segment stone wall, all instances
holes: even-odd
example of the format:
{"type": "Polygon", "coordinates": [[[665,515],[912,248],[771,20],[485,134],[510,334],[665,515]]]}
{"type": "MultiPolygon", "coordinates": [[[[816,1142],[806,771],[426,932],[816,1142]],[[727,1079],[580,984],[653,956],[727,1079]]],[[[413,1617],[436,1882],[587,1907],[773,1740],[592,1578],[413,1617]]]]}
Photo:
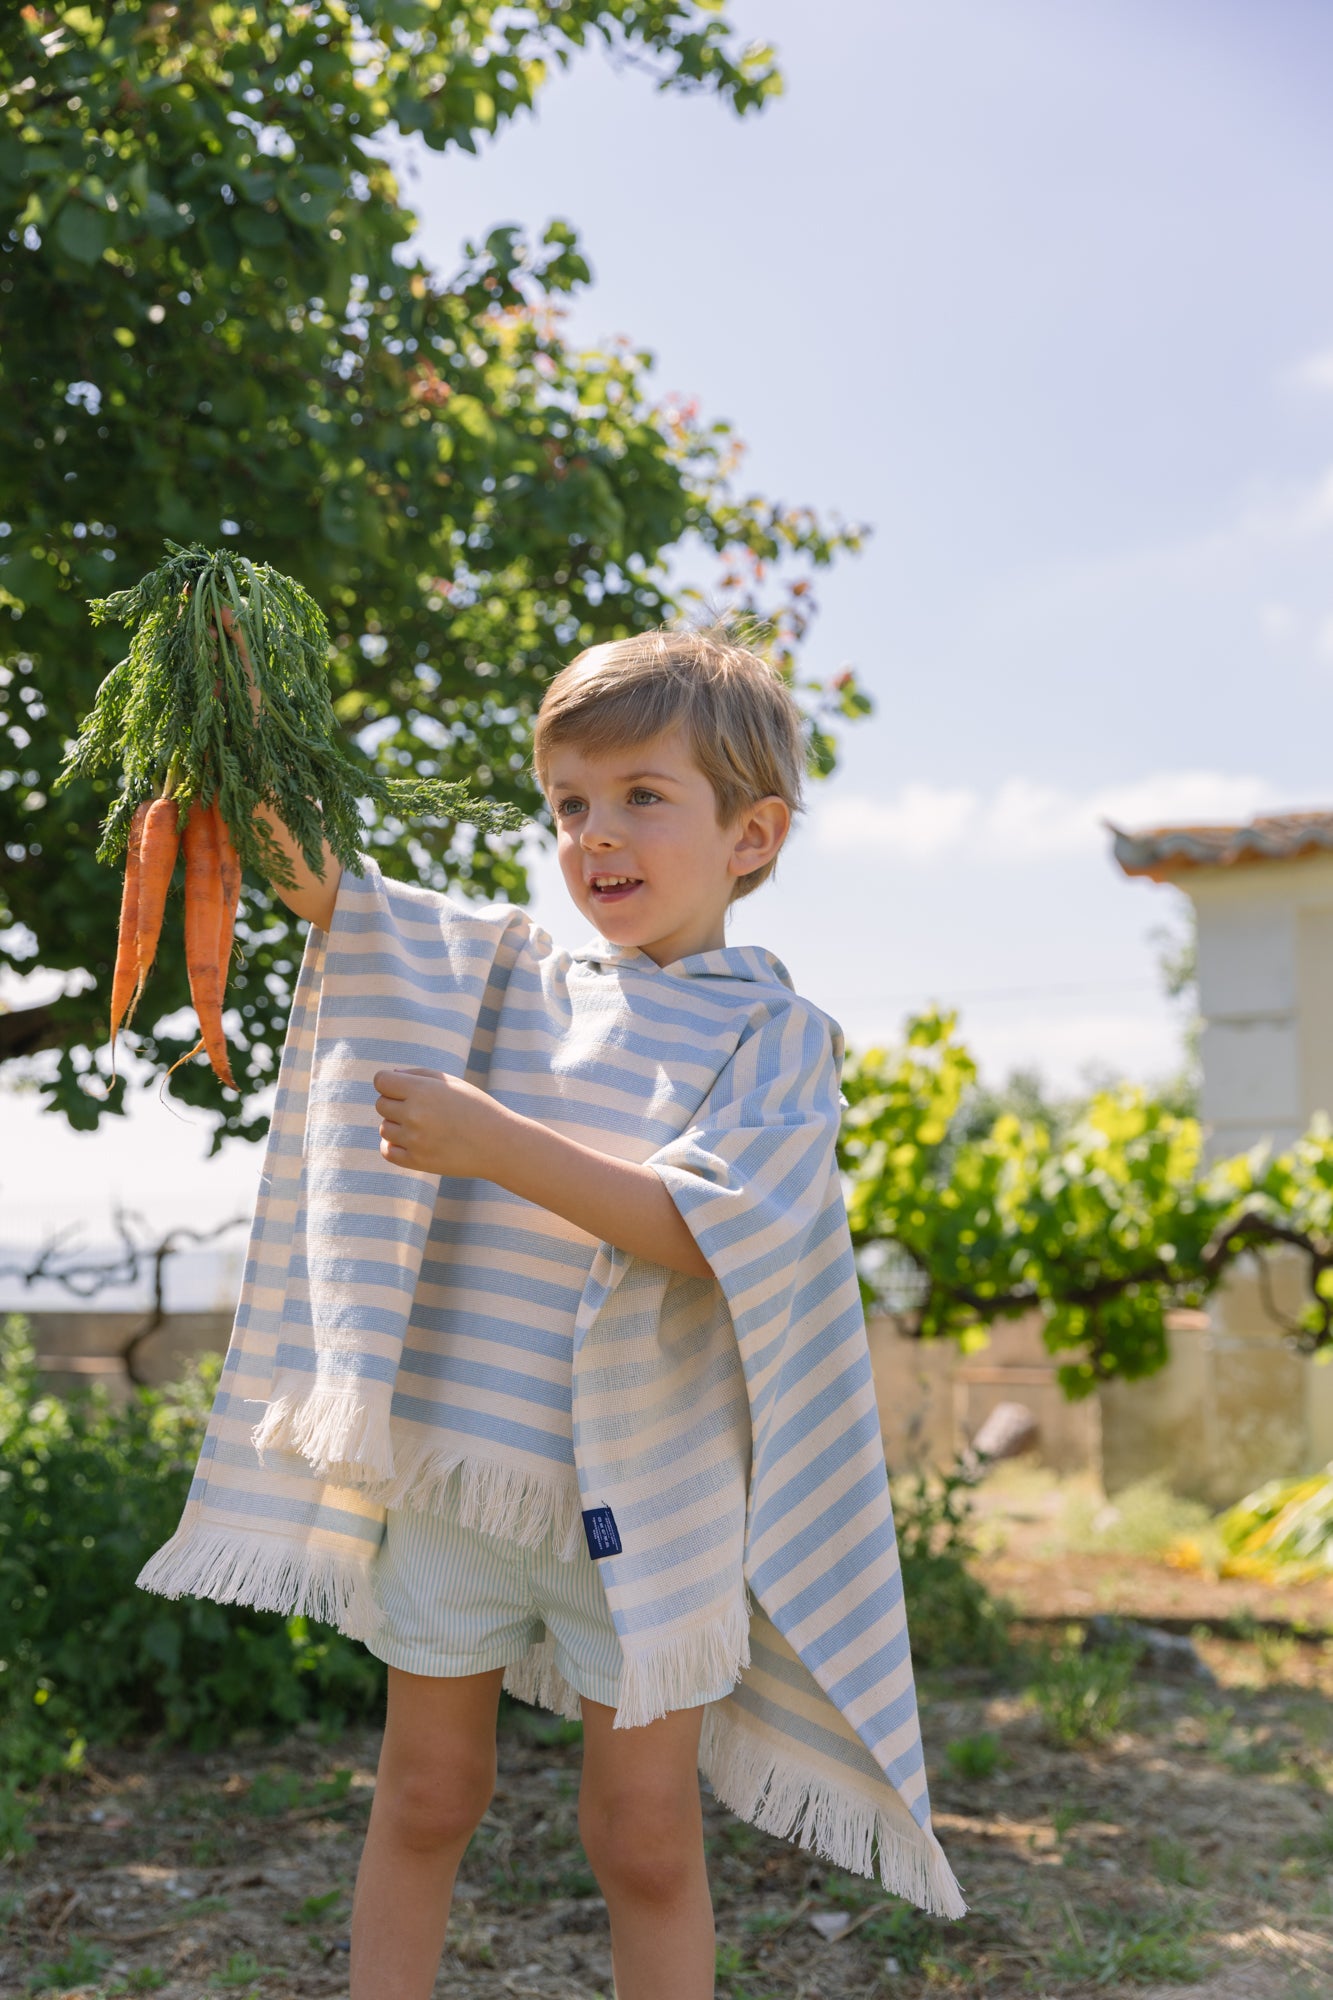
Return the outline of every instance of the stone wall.
{"type": "MultiPolygon", "coordinates": [[[[118,1395],[128,1393],[129,1380],[123,1356],[147,1323],[144,1312],[84,1311],[28,1313],[43,1381],[60,1395],[99,1382],[118,1395]]],[[[175,1379],[190,1360],[204,1353],[225,1351],[233,1316],[227,1311],[169,1314],[160,1328],[138,1341],[133,1358],[139,1379],[157,1386],[175,1379]]]]}
{"type": "Polygon", "coordinates": [[[1055,1361],[1043,1346],[1039,1315],[1031,1314],[993,1326],[989,1344],[976,1354],[964,1355],[952,1341],[919,1342],[905,1337],[892,1317],[873,1318],[867,1327],[886,1454],[893,1471],[921,1462],[939,1465],[950,1464],[999,1403],[1020,1403],[1031,1411],[1038,1423],[1037,1456],[1041,1462],[1062,1473],[1098,1468],[1100,1456],[1099,1413],[1096,1399],[1070,1404],[1058,1387],[1055,1361]]]}

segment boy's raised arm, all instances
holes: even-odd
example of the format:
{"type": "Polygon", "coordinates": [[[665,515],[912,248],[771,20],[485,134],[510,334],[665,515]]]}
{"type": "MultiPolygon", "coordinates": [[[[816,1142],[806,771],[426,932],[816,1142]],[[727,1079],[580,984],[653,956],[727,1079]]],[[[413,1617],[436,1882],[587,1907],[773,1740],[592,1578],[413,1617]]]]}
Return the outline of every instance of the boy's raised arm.
{"type": "MultiPolygon", "coordinates": [[[[274,891],[295,915],[326,931],[331,927],[342,867],[326,841],[323,845],[323,869],[318,874],[310,869],[298,844],[283,821],[269,808],[260,806],[255,814],[287,861],[293,878],[291,889],[272,882],[274,891]]],[[[222,623],[235,644],[249,679],[251,699],[257,715],[260,707],[260,697],[243,637],[237,627],[230,607],[223,606],[222,623]]]]}

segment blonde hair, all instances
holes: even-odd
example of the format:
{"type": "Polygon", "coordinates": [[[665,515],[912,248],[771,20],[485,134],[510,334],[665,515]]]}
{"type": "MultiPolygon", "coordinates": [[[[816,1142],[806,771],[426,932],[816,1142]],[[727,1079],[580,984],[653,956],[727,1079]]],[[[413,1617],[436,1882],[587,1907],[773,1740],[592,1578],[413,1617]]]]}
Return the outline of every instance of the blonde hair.
{"type": "MultiPolygon", "coordinates": [[[[544,791],[552,749],[566,742],[594,756],[645,742],[674,727],[682,726],[695,760],[713,788],[719,825],[726,826],[762,797],[781,796],[794,815],[801,811],[806,757],[801,712],[780,674],[723,625],[693,630],[662,629],[588,648],[559,672],[547,688],[534,724],[533,766],[544,791]]],[[[735,882],[732,902],[757,889],[776,867],[776,857],[735,882]]]]}

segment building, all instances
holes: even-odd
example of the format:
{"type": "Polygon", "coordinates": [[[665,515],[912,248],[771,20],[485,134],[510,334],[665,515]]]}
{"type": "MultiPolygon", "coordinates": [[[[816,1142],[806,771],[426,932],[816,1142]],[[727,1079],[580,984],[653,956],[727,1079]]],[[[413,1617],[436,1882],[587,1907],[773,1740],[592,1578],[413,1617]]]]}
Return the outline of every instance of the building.
{"type": "MultiPolygon", "coordinates": [[[[1242,825],[1168,826],[1134,833],[1112,828],[1115,859],[1126,874],[1172,885],[1190,900],[1196,919],[1198,1000],[1202,1023],[1201,1109],[1211,1158],[1223,1158],[1264,1142],[1281,1151],[1300,1137],[1317,1113],[1333,1113],[1333,811],[1262,816],[1242,825]]],[[[1333,1367],[1292,1352],[1266,1307],[1254,1272],[1233,1272],[1206,1315],[1173,1331],[1171,1364],[1146,1384],[1113,1386],[1103,1393],[1103,1469],[1108,1489],[1157,1470],[1179,1489],[1216,1503],[1228,1502],[1267,1478],[1318,1470],[1333,1457],[1333,1367]]],[[[1288,1311],[1299,1303],[1302,1277],[1293,1260],[1271,1259],[1269,1273],[1273,1300],[1288,1311]]]]}

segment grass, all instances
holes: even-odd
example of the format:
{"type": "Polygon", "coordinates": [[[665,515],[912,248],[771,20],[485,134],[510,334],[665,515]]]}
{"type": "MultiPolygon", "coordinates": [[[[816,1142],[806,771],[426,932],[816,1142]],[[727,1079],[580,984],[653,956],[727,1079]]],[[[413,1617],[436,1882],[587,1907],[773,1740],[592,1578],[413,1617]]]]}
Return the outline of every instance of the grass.
{"type": "Polygon", "coordinates": [[[1040,1657],[1030,1691],[1051,1738],[1064,1748],[1105,1742],[1125,1726],[1137,1651],[1132,1643],[1084,1651],[1079,1643],[1079,1627],[1067,1629],[1065,1643],[1040,1657]]]}
{"type": "Polygon", "coordinates": [[[274,1967],[262,1964],[254,1954],[248,1951],[231,1954],[224,1964],[211,1978],[210,1985],[220,1989],[249,1988],[256,1982],[279,1969],[274,1967]]]}
{"type": "Polygon", "coordinates": [[[951,1740],[945,1747],[945,1760],[952,1774],[965,1779],[984,1780],[990,1777],[1005,1759],[999,1739],[993,1733],[985,1732],[951,1740]]]}
{"type": "Polygon", "coordinates": [[[1082,1920],[1066,1899],[1067,1941],[1052,1952],[1047,1964],[1058,1976],[1116,1990],[1126,1983],[1147,1985],[1160,1982],[1189,1983],[1201,1978],[1204,1969],[1186,1941],[1194,1927],[1188,1912],[1176,1911],[1169,1917],[1150,1918],[1123,1911],[1088,1911],[1082,1920]]]}
{"type": "Polygon", "coordinates": [[[295,1926],[307,1926],[332,1919],[338,1908],[345,1900],[343,1891],[338,1887],[324,1893],[307,1896],[300,1905],[284,1914],[283,1919],[284,1923],[295,1926]]]}
{"type": "Polygon", "coordinates": [[[742,1945],[732,1942],[720,1942],[716,1947],[715,1970],[719,1995],[725,1996],[725,2000],[778,2000],[770,1987],[751,1985],[750,1978],[763,1976],[759,1969],[751,1964],[747,1953],[742,1945]]]}
{"type": "Polygon", "coordinates": [[[899,1971],[913,1972],[923,1968],[933,1946],[938,1944],[939,1925],[908,1905],[899,1903],[889,1907],[881,1914],[867,1919],[860,1928],[864,1941],[897,1961],[899,1971]]]}
{"type": "Polygon", "coordinates": [[[333,1808],[347,1800],[353,1775],[350,1769],[337,1769],[327,1778],[312,1783],[298,1773],[281,1769],[260,1770],[241,1800],[242,1810],[261,1817],[279,1817],[295,1810],[309,1810],[324,1806],[333,1808]]]}
{"type": "Polygon", "coordinates": [[[82,1984],[97,1981],[110,1962],[111,1954],[108,1949],[71,1935],[60,1958],[39,1964],[30,1971],[25,1982],[27,1991],[32,1994],[65,1989],[82,1984]]]}
{"type": "Polygon", "coordinates": [[[1158,1475],[1133,1484],[1104,1502],[1089,1492],[1074,1492],[1065,1500],[1060,1519],[1061,1538],[1065,1547],[1076,1552],[1117,1554],[1145,1558],[1162,1557],[1181,1542],[1193,1543],[1205,1567],[1214,1568],[1225,1552],[1210,1509],[1202,1503],[1173,1494],[1158,1475]]]}
{"type": "Polygon", "coordinates": [[[1311,1865],[1312,1872],[1319,1867],[1333,1867],[1333,1809],[1325,1811],[1315,1829],[1308,1834],[1295,1836],[1284,1841],[1282,1851],[1286,1857],[1311,1865]]]}
{"type": "Polygon", "coordinates": [[[1190,1888],[1202,1888],[1207,1880],[1206,1872],[1184,1842],[1171,1836],[1153,1835],[1148,1844],[1154,1874],[1164,1883],[1190,1888]]]}

